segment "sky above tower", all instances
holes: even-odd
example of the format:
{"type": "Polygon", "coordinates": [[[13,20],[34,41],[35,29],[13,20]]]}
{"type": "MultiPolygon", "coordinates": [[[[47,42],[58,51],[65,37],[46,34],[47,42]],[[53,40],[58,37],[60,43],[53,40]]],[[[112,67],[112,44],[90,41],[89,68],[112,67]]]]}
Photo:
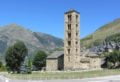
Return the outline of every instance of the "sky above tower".
{"type": "Polygon", "coordinates": [[[92,33],[97,29],[103,25],[108,23],[116,19],[120,18],[120,9],[119,11],[120,5],[119,6],[120,0],[0,0],[0,26],[2,26],[13,23],[16,23],[25,27],[26,28],[31,30],[34,31],[47,33],[58,37],[63,38],[64,36],[64,13],[69,10],[72,9],[74,9],[80,12],[80,31],[80,35],[82,38],[92,33]]]}

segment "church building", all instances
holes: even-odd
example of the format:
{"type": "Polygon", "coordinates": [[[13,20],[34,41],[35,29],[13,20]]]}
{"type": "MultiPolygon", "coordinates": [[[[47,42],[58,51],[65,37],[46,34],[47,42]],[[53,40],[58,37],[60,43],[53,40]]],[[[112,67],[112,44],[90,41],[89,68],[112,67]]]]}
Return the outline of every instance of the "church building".
{"type": "Polygon", "coordinates": [[[73,70],[90,69],[100,69],[101,67],[101,61],[98,55],[94,53],[91,53],[94,54],[95,55],[91,55],[91,54],[89,51],[88,54],[86,50],[86,52],[81,52],[80,49],[80,35],[79,37],[80,33],[80,13],[74,10],[69,10],[71,11],[65,12],[64,17],[64,30],[65,28],[64,33],[64,51],[56,51],[51,54],[51,55],[47,57],[46,64],[46,70],[49,71],[66,70],[73,70]]]}

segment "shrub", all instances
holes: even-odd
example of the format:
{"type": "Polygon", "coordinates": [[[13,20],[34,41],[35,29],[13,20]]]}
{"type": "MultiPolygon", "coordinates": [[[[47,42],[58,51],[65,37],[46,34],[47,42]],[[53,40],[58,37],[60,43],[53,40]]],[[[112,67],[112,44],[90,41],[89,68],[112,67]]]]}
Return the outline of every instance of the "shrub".
{"type": "Polygon", "coordinates": [[[36,69],[37,70],[41,70],[43,68],[41,67],[45,67],[46,63],[46,59],[47,55],[44,51],[38,51],[35,56],[33,62],[33,64],[36,69]]]}
{"type": "Polygon", "coordinates": [[[120,51],[116,51],[116,50],[112,52],[110,52],[105,54],[105,64],[104,62],[103,67],[106,67],[111,69],[120,67],[120,51]]]}

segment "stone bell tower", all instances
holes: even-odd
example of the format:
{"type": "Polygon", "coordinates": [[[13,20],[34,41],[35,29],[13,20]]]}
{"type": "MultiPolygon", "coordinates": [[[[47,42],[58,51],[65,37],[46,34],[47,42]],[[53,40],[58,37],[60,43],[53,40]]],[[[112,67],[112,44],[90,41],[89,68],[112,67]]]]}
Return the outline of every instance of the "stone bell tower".
{"type": "Polygon", "coordinates": [[[64,38],[65,36],[64,41],[64,70],[75,70],[80,68],[80,35],[79,37],[80,33],[80,29],[79,31],[80,23],[80,16],[79,12],[78,12],[74,10],[69,10],[71,11],[66,12],[64,16],[65,18],[64,17],[65,22],[64,20],[65,26],[65,34],[64,38]]]}

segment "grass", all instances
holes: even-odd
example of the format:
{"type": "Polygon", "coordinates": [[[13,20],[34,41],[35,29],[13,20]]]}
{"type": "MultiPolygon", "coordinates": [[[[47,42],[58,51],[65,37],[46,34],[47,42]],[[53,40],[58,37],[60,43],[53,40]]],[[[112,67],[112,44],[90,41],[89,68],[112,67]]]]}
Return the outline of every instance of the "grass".
{"type": "Polygon", "coordinates": [[[53,79],[79,79],[83,78],[98,77],[104,76],[115,75],[119,75],[120,74],[120,70],[118,69],[116,70],[99,70],[89,71],[79,72],[81,71],[77,72],[34,72],[31,74],[10,74],[3,72],[5,73],[0,73],[3,75],[9,78],[13,79],[17,79],[30,80],[38,80],[53,79]]]}

